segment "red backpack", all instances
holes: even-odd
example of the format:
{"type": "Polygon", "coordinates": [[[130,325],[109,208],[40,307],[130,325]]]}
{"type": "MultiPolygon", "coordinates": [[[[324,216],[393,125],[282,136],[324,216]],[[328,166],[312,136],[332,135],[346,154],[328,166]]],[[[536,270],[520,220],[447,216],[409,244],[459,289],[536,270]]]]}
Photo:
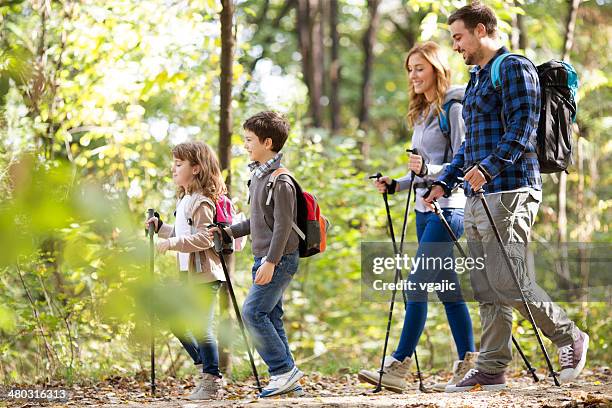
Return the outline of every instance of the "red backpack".
{"type": "Polygon", "coordinates": [[[312,256],[316,254],[324,252],[326,248],[327,234],[330,224],[326,217],[322,215],[317,201],[315,196],[303,190],[290,172],[285,168],[282,167],[275,170],[270,177],[268,183],[268,194],[266,204],[270,206],[274,187],[279,176],[284,174],[290,177],[294,184],[296,191],[297,217],[297,222],[293,222],[293,228],[300,238],[299,245],[299,256],[303,258],[312,256]]]}

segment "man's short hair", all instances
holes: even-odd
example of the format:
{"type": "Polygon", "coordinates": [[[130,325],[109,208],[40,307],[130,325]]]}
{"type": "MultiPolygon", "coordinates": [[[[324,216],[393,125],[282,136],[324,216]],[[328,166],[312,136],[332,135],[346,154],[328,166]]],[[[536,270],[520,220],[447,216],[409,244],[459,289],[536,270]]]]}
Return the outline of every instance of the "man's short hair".
{"type": "Polygon", "coordinates": [[[449,25],[459,20],[463,21],[466,28],[472,33],[478,24],[483,24],[489,37],[494,37],[497,32],[497,19],[493,10],[489,7],[475,0],[473,3],[456,10],[449,16],[448,21],[449,25]]]}

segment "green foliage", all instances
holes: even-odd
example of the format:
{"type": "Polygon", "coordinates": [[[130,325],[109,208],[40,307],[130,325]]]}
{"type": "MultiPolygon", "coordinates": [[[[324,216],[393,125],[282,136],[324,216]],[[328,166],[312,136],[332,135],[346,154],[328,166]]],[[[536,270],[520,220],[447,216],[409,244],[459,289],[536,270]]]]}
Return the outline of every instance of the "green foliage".
{"type": "MultiPolygon", "coordinates": [[[[2,2],[0,14],[0,201],[0,383],[23,382],[52,377],[72,381],[140,372],[147,368],[149,313],[156,314],[158,357],[163,374],[182,374],[190,364],[168,330],[174,325],[191,324],[204,297],[174,283],[175,263],[172,255],[158,256],[154,281],[147,270],[148,249],[142,226],[145,208],[157,208],[164,219],[172,219],[175,202],[170,172],[171,145],[192,137],[218,145],[220,53],[219,6],[216,1],[190,0],[186,2],[97,0],[85,2],[51,2],[44,29],[38,2],[2,2]]],[[[368,132],[358,131],[357,111],[362,79],[362,36],[368,21],[365,3],[340,0],[341,128],[336,134],[307,127],[307,92],[303,83],[293,9],[274,27],[269,24],[283,8],[285,1],[273,0],[262,20],[263,0],[240,2],[236,12],[237,47],[234,68],[232,162],[232,191],[239,208],[246,211],[247,159],[241,148],[240,123],[253,112],[271,107],[285,111],[293,127],[284,160],[306,190],[316,194],[332,225],[327,253],[301,261],[300,271],[286,293],[285,319],[296,359],[306,368],[326,372],[370,366],[378,361],[389,305],[364,302],[360,296],[360,246],[363,241],[388,240],[384,205],[366,177],[377,170],[396,178],[405,174],[410,133],[405,124],[408,100],[404,58],[409,46],[407,36],[439,42],[450,57],[454,83],[464,83],[469,76],[461,58],[452,52],[445,19],[460,2],[413,0],[382,2],[373,73],[373,101],[368,132]],[[357,141],[370,141],[370,158],[363,162],[357,141]],[[251,73],[252,63],[263,55],[262,59],[251,73]]],[[[581,78],[578,120],[584,170],[573,168],[568,177],[568,227],[571,239],[610,243],[610,65],[608,56],[610,7],[588,2],[581,3],[571,59],[581,78]],[[581,203],[574,196],[579,186],[584,189],[581,203]]],[[[501,0],[490,2],[500,17],[501,32],[507,39],[513,14],[524,14],[529,55],[537,62],[560,57],[567,14],[566,3],[556,0],[518,2],[501,0]]],[[[456,354],[442,305],[432,304],[419,351],[424,367],[448,368],[456,354]]],[[[588,330],[592,340],[589,364],[606,363],[611,317],[606,303],[567,304],[569,314],[588,330]]],[[[540,241],[556,240],[556,180],[545,177],[545,200],[533,235],[540,241]]],[[[240,302],[250,288],[252,258],[248,248],[236,256],[235,287],[240,302]]],[[[530,358],[539,355],[528,323],[516,320],[518,337],[530,358]]],[[[245,351],[237,331],[233,333],[237,378],[248,375],[245,351]]],[[[397,235],[401,224],[405,194],[389,196],[397,235]]],[[[404,316],[397,304],[390,345],[397,341],[404,316]]],[[[416,241],[413,213],[409,218],[408,242],[416,241]]],[[[477,340],[479,331],[476,304],[470,304],[477,340]]]]}

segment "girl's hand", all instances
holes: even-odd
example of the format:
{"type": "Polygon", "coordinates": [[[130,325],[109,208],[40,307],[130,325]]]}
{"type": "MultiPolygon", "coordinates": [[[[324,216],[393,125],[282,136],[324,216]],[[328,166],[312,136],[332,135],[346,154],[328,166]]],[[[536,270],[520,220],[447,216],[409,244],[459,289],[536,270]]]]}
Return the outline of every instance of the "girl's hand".
{"type": "Polygon", "coordinates": [[[409,169],[418,175],[422,173],[423,166],[424,162],[422,156],[415,154],[410,153],[409,169]]]}
{"type": "Polygon", "coordinates": [[[272,279],[275,267],[275,264],[266,261],[258,268],[255,279],[255,283],[259,285],[265,285],[269,283],[272,279]]]}
{"type": "Polygon", "coordinates": [[[150,224],[153,223],[154,227],[154,231],[158,231],[159,219],[156,217],[150,217],[145,223],[145,228],[148,230],[150,224]]]}
{"type": "Polygon", "coordinates": [[[170,244],[169,240],[163,239],[159,239],[156,244],[156,248],[157,250],[160,254],[164,254],[169,248],[170,244]]]}

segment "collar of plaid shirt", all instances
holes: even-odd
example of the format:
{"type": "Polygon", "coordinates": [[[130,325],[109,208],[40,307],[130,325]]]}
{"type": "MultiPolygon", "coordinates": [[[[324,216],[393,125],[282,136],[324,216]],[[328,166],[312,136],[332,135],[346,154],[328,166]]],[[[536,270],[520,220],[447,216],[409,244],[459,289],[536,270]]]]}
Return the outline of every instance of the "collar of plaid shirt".
{"type": "MultiPolygon", "coordinates": [[[[475,74],[482,70],[485,71],[489,71],[491,67],[493,62],[496,58],[502,54],[507,53],[510,51],[504,46],[502,46],[488,62],[482,68],[478,65],[473,66],[470,70],[469,69],[470,74],[475,74]]],[[[478,86],[478,82],[476,82],[474,86],[478,86]]]]}
{"type": "Polygon", "coordinates": [[[261,178],[275,163],[279,162],[282,158],[282,153],[278,152],[274,157],[270,159],[266,162],[262,164],[256,161],[248,164],[250,170],[256,177],[261,178]]]}

